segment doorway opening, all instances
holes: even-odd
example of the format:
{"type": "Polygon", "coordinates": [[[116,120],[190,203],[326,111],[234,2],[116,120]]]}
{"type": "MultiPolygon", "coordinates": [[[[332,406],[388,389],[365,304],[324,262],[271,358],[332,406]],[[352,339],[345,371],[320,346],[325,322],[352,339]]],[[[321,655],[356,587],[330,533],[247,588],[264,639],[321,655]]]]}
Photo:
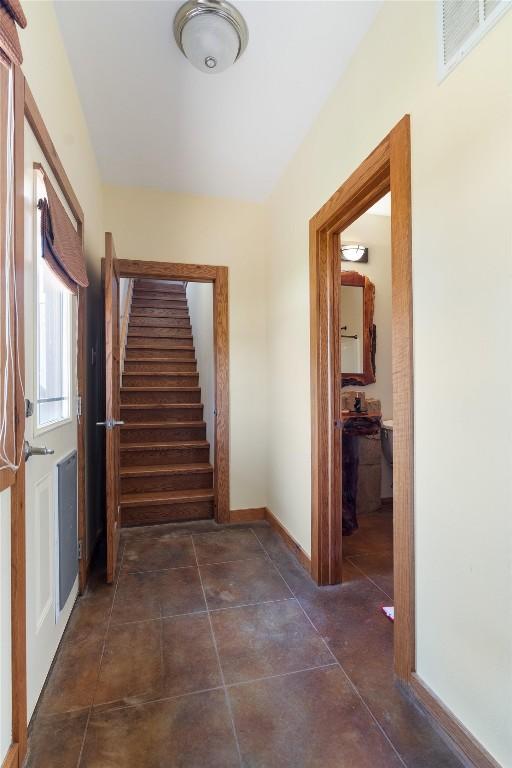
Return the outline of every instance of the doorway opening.
{"type": "MultiPolygon", "coordinates": [[[[343,578],[342,501],[345,489],[342,469],[344,424],[343,413],[341,330],[342,326],[340,236],[384,196],[391,192],[391,341],[393,448],[393,498],[394,670],[398,679],[409,683],[415,668],[414,636],[413,491],[413,398],[411,213],[410,150],[410,118],[406,115],[372,153],[334,194],[310,221],[311,373],[312,409],[312,574],[319,585],[338,584],[343,578]]],[[[358,394],[371,382],[375,335],[364,317],[357,332],[343,335],[366,335],[367,349],[351,349],[352,364],[360,367],[352,381],[346,381],[358,394]]],[[[372,292],[362,275],[359,283],[369,296],[372,292]]],[[[352,403],[352,408],[361,410],[361,396],[352,403]]],[[[372,304],[361,296],[359,306],[372,304]]]]}
{"type": "Polygon", "coordinates": [[[229,521],[229,476],[228,309],[227,268],[116,259],[112,236],[107,232],[104,266],[105,306],[106,420],[107,534],[107,581],[113,581],[120,527],[212,518],[221,523],[229,521]]]}
{"type": "Polygon", "coordinates": [[[369,579],[381,592],[383,612],[393,619],[393,436],[391,243],[391,194],[388,193],[340,234],[340,324],[342,443],[342,546],[344,573],[351,581],[369,579]]]}

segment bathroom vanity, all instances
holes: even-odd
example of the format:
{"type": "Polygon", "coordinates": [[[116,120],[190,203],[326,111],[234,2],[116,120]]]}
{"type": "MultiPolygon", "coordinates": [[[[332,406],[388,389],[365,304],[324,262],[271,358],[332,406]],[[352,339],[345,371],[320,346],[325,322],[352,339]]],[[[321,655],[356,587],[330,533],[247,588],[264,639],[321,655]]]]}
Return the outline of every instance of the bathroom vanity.
{"type": "Polygon", "coordinates": [[[343,535],[350,535],[358,528],[357,517],[358,488],[359,478],[359,437],[380,435],[381,429],[381,412],[374,412],[361,413],[354,411],[342,411],[342,469],[343,479],[342,486],[343,490],[342,499],[342,529],[343,535]]]}

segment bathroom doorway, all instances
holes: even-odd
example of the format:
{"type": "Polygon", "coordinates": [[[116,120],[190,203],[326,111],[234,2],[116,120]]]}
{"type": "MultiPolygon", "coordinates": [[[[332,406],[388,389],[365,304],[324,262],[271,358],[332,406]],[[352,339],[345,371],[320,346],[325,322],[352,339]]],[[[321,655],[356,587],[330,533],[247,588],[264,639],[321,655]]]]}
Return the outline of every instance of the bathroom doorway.
{"type": "MultiPolygon", "coordinates": [[[[395,617],[394,630],[394,670],[398,679],[410,683],[415,665],[414,632],[413,443],[412,286],[410,147],[410,120],[407,114],[332,196],[310,221],[310,303],[312,427],[312,574],[319,585],[337,584],[343,581],[342,493],[342,437],[343,433],[341,352],[340,279],[340,235],[382,198],[391,191],[392,353],[393,484],[393,580],[395,617]]],[[[362,371],[368,373],[368,358],[361,352],[362,371]]]]}
{"type": "Polygon", "coordinates": [[[387,193],[339,235],[340,277],[340,342],[342,437],[341,475],[342,479],[342,545],[344,578],[353,581],[368,579],[380,590],[383,610],[393,617],[393,511],[392,438],[393,430],[391,215],[391,193],[387,193]]]}

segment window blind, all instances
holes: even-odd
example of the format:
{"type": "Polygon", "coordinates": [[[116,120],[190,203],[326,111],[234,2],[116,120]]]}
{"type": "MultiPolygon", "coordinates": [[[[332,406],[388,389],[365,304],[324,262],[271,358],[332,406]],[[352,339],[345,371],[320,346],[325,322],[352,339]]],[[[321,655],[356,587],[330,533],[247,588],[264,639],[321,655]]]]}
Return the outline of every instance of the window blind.
{"type": "Polygon", "coordinates": [[[38,206],[41,212],[41,227],[42,255],[48,265],[57,276],[72,292],[76,293],[79,287],[85,287],[89,284],[81,239],[50,181],[39,164],[38,168],[43,174],[46,192],[46,198],[41,198],[38,202],[38,206]]]}
{"type": "Polygon", "coordinates": [[[25,29],[27,22],[19,0],[0,0],[0,46],[12,60],[21,65],[23,57],[16,24],[25,29]]]}

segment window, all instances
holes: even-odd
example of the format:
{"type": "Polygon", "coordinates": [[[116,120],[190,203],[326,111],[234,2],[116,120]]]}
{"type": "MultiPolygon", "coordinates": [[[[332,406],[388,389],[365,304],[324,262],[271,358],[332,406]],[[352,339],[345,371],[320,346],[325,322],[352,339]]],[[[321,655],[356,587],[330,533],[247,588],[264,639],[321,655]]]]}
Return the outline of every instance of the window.
{"type": "Polygon", "coordinates": [[[447,76],[473,48],[512,5],[512,0],[438,0],[439,54],[439,81],[447,76]]]}
{"type": "Polygon", "coordinates": [[[70,404],[71,394],[71,305],[72,295],[52,272],[43,259],[39,256],[37,263],[37,377],[36,385],[37,399],[37,428],[43,428],[69,419],[71,414],[70,404]]]}

